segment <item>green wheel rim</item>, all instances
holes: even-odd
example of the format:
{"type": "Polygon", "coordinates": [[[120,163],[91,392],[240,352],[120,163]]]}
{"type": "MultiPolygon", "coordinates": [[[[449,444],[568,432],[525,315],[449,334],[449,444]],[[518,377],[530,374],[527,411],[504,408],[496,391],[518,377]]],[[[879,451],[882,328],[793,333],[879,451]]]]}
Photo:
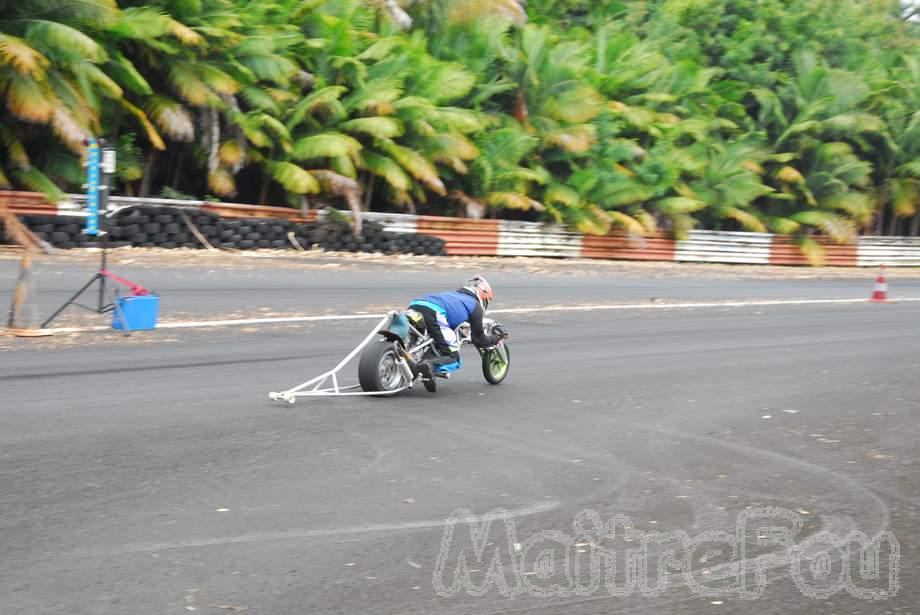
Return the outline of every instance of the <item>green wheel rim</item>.
{"type": "Polygon", "coordinates": [[[493,350],[489,352],[488,364],[489,366],[489,371],[493,378],[498,379],[502,378],[505,374],[508,368],[508,364],[501,352],[497,350],[493,350]]]}

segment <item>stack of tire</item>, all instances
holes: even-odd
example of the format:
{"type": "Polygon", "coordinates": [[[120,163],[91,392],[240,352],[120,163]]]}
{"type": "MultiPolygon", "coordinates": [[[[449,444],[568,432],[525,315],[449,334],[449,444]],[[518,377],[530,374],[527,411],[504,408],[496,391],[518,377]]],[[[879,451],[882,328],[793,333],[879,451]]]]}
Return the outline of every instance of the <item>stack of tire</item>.
{"type": "Polygon", "coordinates": [[[27,215],[20,217],[21,221],[39,238],[61,249],[68,249],[78,247],[99,247],[98,238],[84,233],[85,223],[85,218],[76,216],[55,216],[27,215]]]}
{"type": "Polygon", "coordinates": [[[217,224],[219,239],[215,244],[225,248],[233,248],[242,250],[255,249],[293,249],[288,233],[294,233],[295,240],[302,245],[306,243],[304,239],[305,231],[302,226],[285,219],[247,219],[221,219],[217,224]]]}
{"type": "MultiPolygon", "coordinates": [[[[195,249],[205,247],[185,222],[186,217],[211,246],[238,249],[273,249],[292,248],[287,233],[294,232],[303,242],[304,228],[288,220],[280,219],[221,219],[216,213],[192,209],[184,209],[185,217],[178,208],[158,206],[141,206],[121,209],[106,219],[105,223],[110,247],[181,248],[195,249]]],[[[61,249],[100,246],[99,238],[84,234],[85,218],[78,216],[37,216],[27,215],[21,217],[22,221],[40,238],[61,249]]]]}
{"type": "MultiPolygon", "coordinates": [[[[121,209],[106,219],[105,223],[110,247],[204,248],[202,244],[186,223],[185,217],[213,247],[244,250],[257,249],[293,249],[290,236],[304,249],[318,248],[329,251],[346,252],[377,252],[388,254],[445,255],[445,240],[424,234],[385,232],[383,225],[375,222],[365,222],[360,236],[355,236],[349,224],[342,221],[325,219],[309,224],[298,224],[286,219],[246,218],[220,218],[216,213],[195,209],[185,209],[183,215],[178,208],[162,206],[138,206],[121,209]]],[[[58,248],[100,247],[99,238],[84,234],[86,218],[78,216],[45,216],[25,215],[20,218],[37,236],[58,248]]]]}
{"type": "Polygon", "coordinates": [[[348,224],[337,221],[323,220],[308,227],[307,231],[303,234],[307,243],[301,243],[306,248],[315,246],[328,251],[363,252],[378,252],[389,254],[446,255],[444,240],[429,235],[414,233],[396,233],[385,231],[383,225],[375,222],[364,222],[360,236],[356,236],[348,224]]]}
{"type": "Polygon", "coordinates": [[[179,209],[171,207],[145,206],[126,208],[118,211],[107,220],[107,228],[110,233],[110,245],[115,246],[155,247],[164,248],[200,248],[204,247],[185,222],[186,217],[212,245],[219,239],[219,216],[211,212],[196,210],[186,210],[184,218],[179,209]]]}

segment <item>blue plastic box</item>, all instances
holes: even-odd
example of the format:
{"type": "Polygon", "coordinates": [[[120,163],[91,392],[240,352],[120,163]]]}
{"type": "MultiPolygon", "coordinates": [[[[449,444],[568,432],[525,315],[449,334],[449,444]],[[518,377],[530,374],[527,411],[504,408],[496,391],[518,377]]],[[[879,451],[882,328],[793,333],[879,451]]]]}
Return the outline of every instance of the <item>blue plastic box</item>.
{"type": "MultiPolygon", "coordinates": [[[[134,296],[118,297],[119,306],[124,316],[129,331],[150,330],[155,329],[158,315],[160,299],[157,295],[144,295],[142,296],[134,296]]],[[[122,326],[117,314],[113,309],[113,320],[112,327],[116,330],[121,330],[122,326]]]]}

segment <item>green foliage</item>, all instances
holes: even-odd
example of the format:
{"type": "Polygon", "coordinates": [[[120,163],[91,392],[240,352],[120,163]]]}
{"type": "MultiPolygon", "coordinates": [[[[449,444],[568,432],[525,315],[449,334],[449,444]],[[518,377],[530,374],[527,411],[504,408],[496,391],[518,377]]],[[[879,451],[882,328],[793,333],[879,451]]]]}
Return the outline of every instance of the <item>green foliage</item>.
{"type": "Polygon", "coordinates": [[[517,217],[553,219],[596,234],[619,228],[638,234],[664,230],[680,237],[695,227],[797,234],[804,249],[814,249],[813,233],[848,242],[859,232],[916,233],[920,225],[920,34],[895,3],[864,0],[543,0],[417,0],[408,3],[379,0],[80,0],[64,3],[22,0],[0,14],[0,186],[41,190],[54,197],[79,188],[84,137],[105,135],[118,144],[120,189],[296,204],[305,195],[321,193],[355,208],[363,206],[498,216],[513,208],[517,217]]]}

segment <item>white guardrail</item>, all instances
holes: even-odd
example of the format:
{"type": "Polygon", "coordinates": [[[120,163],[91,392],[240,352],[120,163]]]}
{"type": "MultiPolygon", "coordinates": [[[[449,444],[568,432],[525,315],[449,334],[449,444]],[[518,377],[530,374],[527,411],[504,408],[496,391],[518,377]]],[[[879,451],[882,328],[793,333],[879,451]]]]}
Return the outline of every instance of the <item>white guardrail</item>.
{"type": "Polygon", "coordinates": [[[582,235],[568,230],[560,225],[547,225],[536,223],[512,221],[501,221],[499,227],[498,256],[507,256],[570,257],[580,257],[582,249],[582,235]]]}
{"type": "Polygon", "coordinates": [[[920,238],[892,237],[875,237],[868,236],[859,238],[858,249],[858,266],[877,266],[883,264],[887,266],[920,266],[920,238]]]}
{"type": "Polygon", "coordinates": [[[709,231],[690,231],[689,236],[686,240],[678,240],[675,244],[675,262],[707,262],[753,264],[769,264],[773,239],[772,234],[743,232],[709,231]]]}

